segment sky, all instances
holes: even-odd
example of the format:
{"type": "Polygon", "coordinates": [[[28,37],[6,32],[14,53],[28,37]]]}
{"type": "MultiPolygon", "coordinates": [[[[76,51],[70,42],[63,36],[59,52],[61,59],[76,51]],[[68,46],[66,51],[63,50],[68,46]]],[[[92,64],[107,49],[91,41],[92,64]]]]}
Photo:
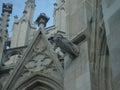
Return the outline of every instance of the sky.
{"type": "MultiPolygon", "coordinates": [[[[54,6],[53,8],[54,5],[53,4],[57,1],[55,0],[35,0],[36,6],[35,10],[34,15],[33,21],[35,21],[39,15],[39,14],[43,12],[46,13],[47,16],[51,18],[50,19],[47,24],[47,28],[48,27],[53,25],[53,12],[54,6]]],[[[12,32],[12,28],[15,14],[16,15],[20,18],[19,19],[22,17],[24,8],[25,6],[25,2],[28,0],[0,0],[0,15],[2,12],[2,3],[12,3],[13,4],[13,8],[12,13],[10,16],[10,20],[8,30],[9,35],[11,38],[12,32]]]]}

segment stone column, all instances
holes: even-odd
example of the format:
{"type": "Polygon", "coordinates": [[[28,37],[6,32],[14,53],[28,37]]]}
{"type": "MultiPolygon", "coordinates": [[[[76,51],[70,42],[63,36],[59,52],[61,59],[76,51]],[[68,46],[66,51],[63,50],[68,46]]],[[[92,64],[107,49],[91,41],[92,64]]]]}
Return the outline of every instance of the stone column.
{"type": "Polygon", "coordinates": [[[4,4],[6,3],[3,3],[2,12],[1,24],[0,29],[0,67],[2,64],[2,59],[3,51],[5,47],[5,42],[7,42],[8,38],[8,30],[7,29],[8,25],[9,17],[12,12],[12,4],[8,3],[4,4]]]}

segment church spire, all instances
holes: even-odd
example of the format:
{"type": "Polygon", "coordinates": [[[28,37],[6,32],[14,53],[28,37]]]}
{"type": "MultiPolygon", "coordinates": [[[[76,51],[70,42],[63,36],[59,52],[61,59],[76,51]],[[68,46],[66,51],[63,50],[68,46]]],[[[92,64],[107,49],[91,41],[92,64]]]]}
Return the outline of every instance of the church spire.
{"type": "Polygon", "coordinates": [[[25,8],[23,12],[24,16],[25,14],[26,16],[28,19],[28,20],[32,21],[35,8],[35,0],[27,0],[25,8]]]}
{"type": "Polygon", "coordinates": [[[8,25],[9,17],[12,12],[12,7],[13,5],[9,3],[3,3],[2,10],[2,18],[0,20],[1,24],[0,25],[0,68],[2,63],[2,56],[3,58],[2,54],[3,56],[3,51],[4,51],[6,43],[5,45],[6,42],[7,44],[8,36],[8,30],[7,29],[8,25]]]}

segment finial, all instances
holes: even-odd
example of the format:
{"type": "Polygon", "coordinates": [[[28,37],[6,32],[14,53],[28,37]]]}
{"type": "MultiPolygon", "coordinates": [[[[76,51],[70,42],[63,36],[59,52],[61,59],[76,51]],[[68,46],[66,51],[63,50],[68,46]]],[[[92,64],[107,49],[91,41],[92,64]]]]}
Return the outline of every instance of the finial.
{"type": "Polygon", "coordinates": [[[16,15],[13,17],[16,19],[18,19],[18,16],[16,15]]]}
{"type": "Polygon", "coordinates": [[[35,0],[27,0],[27,2],[35,3],[35,0]]]}
{"type": "Polygon", "coordinates": [[[39,27],[40,24],[44,24],[45,27],[49,19],[49,17],[47,17],[45,13],[40,13],[40,14],[37,19],[36,22],[38,25],[39,27]]]}
{"type": "Polygon", "coordinates": [[[2,9],[2,13],[7,12],[10,14],[12,13],[12,9],[13,5],[9,3],[3,3],[2,9]]]}
{"type": "Polygon", "coordinates": [[[57,3],[54,3],[54,6],[57,6],[57,3]]]}

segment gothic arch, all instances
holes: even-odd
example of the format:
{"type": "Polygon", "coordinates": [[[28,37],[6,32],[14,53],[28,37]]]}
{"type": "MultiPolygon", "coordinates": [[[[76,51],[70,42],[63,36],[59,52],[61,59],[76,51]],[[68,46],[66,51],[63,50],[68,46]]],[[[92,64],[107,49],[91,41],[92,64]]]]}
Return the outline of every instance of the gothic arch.
{"type": "Polygon", "coordinates": [[[38,73],[34,74],[27,78],[22,82],[21,81],[21,85],[20,83],[17,88],[14,90],[63,90],[63,87],[61,83],[56,80],[56,79],[51,77],[44,74],[43,74],[38,73]]]}

